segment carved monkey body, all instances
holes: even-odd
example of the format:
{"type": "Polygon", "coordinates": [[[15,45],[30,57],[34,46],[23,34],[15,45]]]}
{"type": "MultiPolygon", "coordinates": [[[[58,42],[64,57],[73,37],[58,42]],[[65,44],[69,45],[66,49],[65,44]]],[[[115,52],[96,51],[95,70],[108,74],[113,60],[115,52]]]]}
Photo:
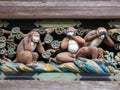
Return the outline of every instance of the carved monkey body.
{"type": "Polygon", "coordinates": [[[17,48],[17,51],[16,60],[29,66],[30,64],[31,66],[32,62],[37,60],[39,56],[37,52],[34,52],[36,48],[40,54],[41,53],[44,52],[44,49],[41,43],[40,38],[40,34],[39,33],[35,31],[31,31],[28,35],[29,36],[24,37],[23,39],[19,44],[17,48]]]}
{"type": "Polygon", "coordinates": [[[70,53],[74,54],[78,51],[79,47],[78,42],[73,39],[74,36],[75,38],[74,34],[75,36],[75,32],[74,29],[69,28],[70,30],[69,29],[67,35],[68,39],[68,43],[67,41],[68,45],[67,49],[70,53]]]}
{"type": "Polygon", "coordinates": [[[74,54],[79,50],[79,46],[77,42],[76,41],[71,39],[71,40],[68,41],[68,48],[67,48],[70,53],[74,54]]]}
{"type": "Polygon", "coordinates": [[[107,44],[107,45],[111,47],[114,46],[114,43],[111,39],[107,34],[107,30],[105,28],[101,27],[100,26],[97,30],[93,30],[89,32],[88,33],[85,37],[86,38],[84,38],[86,42],[84,46],[81,50],[78,55],[81,57],[87,57],[91,56],[93,60],[94,59],[103,57],[104,51],[102,48],[98,48],[99,45],[103,42],[107,44]]]}
{"type": "Polygon", "coordinates": [[[107,35],[107,32],[105,28],[98,28],[97,32],[99,36],[99,37],[95,39],[92,41],[90,46],[94,46],[98,47],[102,42],[107,35]]]}
{"type": "Polygon", "coordinates": [[[76,29],[72,28],[74,27],[69,27],[67,30],[67,34],[66,32],[67,37],[65,37],[62,41],[61,45],[61,49],[65,50],[66,48],[70,53],[75,54],[79,49],[79,48],[83,46],[85,42],[85,40],[79,36],[76,36],[76,29]]]}
{"type": "Polygon", "coordinates": [[[72,27],[71,27],[67,28],[67,30],[66,37],[62,40],[61,47],[62,50],[68,50],[65,52],[59,53],[56,57],[54,61],[61,62],[61,63],[68,62],[73,62],[75,60],[76,54],[83,45],[84,45],[85,41],[82,37],[76,35],[76,29],[72,27]]]}
{"type": "Polygon", "coordinates": [[[91,46],[96,46],[97,47],[101,44],[105,37],[105,35],[102,35],[92,41],[90,45],[91,46]]]}
{"type": "Polygon", "coordinates": [[[36,49],[37,45],[37,43],[33,42],[31,42],[31,51],[34,51],[36,49]]]}
{"type": "Polygon", "coordinates": [[[108,36],[107,31],[105,28],[101,27],[100,26],[97,30],[93,30],[88,33],[84,38],[86,41],[85,47],[86,46],[94,46],[98,47],[102,42],[106,43],[108,46],[113,47],[114,45],[114,43],[110,37],[108,36]]]}

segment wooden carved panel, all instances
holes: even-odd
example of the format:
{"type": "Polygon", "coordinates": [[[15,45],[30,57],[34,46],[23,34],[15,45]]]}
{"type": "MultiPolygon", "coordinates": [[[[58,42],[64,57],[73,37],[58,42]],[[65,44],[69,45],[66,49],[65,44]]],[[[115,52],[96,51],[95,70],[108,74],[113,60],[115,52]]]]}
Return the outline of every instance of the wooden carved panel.
{"type": "Polygon", "coordinates": [[[119,55],[120,45],[120,31],[119,33],[120,24],[119,20],[120,16],[120,1],[116,0],[68,0],[14,0],[0,0],[0,20],[1,18],[0,25],[1,29],[0,30],[0,79],[37,79],[41,80],[41,76],[44,81],[49,75],[54,77],[50,77],[51,79],[59,76],[60,74],[60,78],[63,78],[67,80],[67,75],[70,81],[71,80],[82,80],[82,79],[86,80],[86,77],[91,75],[91,79],[97,79],[97,78],[102,76],[103,81],[104,80],[119,80],[120,71],[119,67],[120,67],[119,55]],[[102,57],[102,62],[97,59],[97,61],[96,61],[89,59],[84,58],[84,60],[83,61],[80,57],[80,60],[75,60],[74,62],[62,63],[49,62],[48,58],[52,57],[56,57],[55,56],[62,51],[58,52],[56,51],[55,55],[47,50],[51,49],[55,49],[59,51],[61,42],[66,35],[62,33],[66,33],[66,28],[68,28],[69,27],[73,27],[77,30],[77,35],[83,37],[90,31],[95,29],[95,30],[99,27],[105,27],[108,31],[109,29],[109,35],[111,39],[115,42],[115,46],[111,48],[103,44],[99,46],[108,51],[105,53],[105,57],[102,57]],[[37,62],[33,63],[33,66],[26,66],[25,64],[18,62],[15,61],[16,57],[16,49],[18,45],[23,38],[27,36],[28,33],[33,30],[40,33],[41,37],[42,44],[45,49],[45,52],[40,54],[40,55],[37,62]],[[54,74],[54,75],[48,72],[58,72],[54,74]],[[115,57],[117,57],[118,61],[115,61],[115,57]],[[65,73],[60,73],[63,72],[67,72],[67,74],[65,73]],[[113,22],[115,20],[118,22],[113,22]],[[49,20],[44,20],[44,19],[48,19],[49,20]],[[52,34],[51,30],[53,30],[52,34]],[[78,75],[75,73],[79,73],[78,75]],[[42,72],[47,72],[45,73],[42,72]],[[81,76],[86,76],[84,77],[81,76]]]}

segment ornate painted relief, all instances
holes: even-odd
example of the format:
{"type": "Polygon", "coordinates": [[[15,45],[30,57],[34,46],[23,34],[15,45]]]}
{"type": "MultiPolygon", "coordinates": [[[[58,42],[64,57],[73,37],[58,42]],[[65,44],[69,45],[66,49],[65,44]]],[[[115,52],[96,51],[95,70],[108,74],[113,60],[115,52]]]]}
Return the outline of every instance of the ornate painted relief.
{"type": "MultiPolygon", "coordinates": [[[[0,23],[0,28],[1,26],[0,33],[0,66],[1,78],[5,78],[6,74],[4,73],[20,73],[24,72],[31,73],[58,72],[62,73],[63,72],[67,72],[85,74],[83,73],[90,74],[114,74],[118,73],[119,75],[120,59],[120,31],[119,26],[120,26],[119,22],[113,22],[115,21],[110,22],[109,20],[92,20],[39,20],[1,20],[0,23]]],[[[33,75],[34,79],[38,76],[33,75]]]]}

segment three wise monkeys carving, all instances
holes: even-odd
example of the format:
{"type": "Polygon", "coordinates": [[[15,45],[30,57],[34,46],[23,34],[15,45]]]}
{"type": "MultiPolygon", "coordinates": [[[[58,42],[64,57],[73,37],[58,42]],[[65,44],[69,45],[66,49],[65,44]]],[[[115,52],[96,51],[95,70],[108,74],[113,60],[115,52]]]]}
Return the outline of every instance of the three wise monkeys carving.
{"type": "MultiPolygon", "coordinates": [[[[103,49],[98,46],[103,42],[107,45],[111,47],[115,46],[113,41],[109,36],[107,31],[104,27],[100,27],[96,29],[98,30],[93,30],[89,32],[84,36],[86,37],[81,37],[76,34],[76,29],[73,27],[68,27],[65,34],[66,36],[61,42],[60,48],[62,51],[55,56],[55,58],[50,57],[49,60],[49,61],[53,61],[57,63],[73,62],[75,60],[80,57],[95,59],[103,57],[104,53],[104,51],[103,49]]],[[[43,53],[45,50],[42,44],[39,32],[31,30],[33,31],[30,32],[22,39],[17,48],[16,55],[16,61],[26,64],[28,66],[32,65],[32,62],[37,61],[39,56],[39,54],[43,53]],[[39,52],[35,52],[36,49],[39,52]]]]}

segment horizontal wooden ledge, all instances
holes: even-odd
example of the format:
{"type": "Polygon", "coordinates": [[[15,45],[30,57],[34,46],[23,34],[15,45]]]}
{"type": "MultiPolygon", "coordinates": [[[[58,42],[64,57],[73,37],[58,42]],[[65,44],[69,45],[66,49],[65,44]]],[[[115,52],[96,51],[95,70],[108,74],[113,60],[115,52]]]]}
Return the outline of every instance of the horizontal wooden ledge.
{"type": "Polygon", "coordinates": [[[120,6],[119,2],[120,4],[120,1],[118,0],[110,0],[112,1],[106,0],[93,0],[95,1],[89,0],[68,0],[70,1],[66,0],[46,0],[32,1],[21,1],[23,0],[19,1],[3,1],[5,0],[2,1],[0,0],[0,6],[93,6],[91,7],[96,6],[120,6]]]}
{"type": "Polygon", "coordinates": [[[35,1],[31,1],[27,2],[23,1],[0,1],[0,19],[45,19],[54,18],[73,19],[119,19],[120,17],[120,1],[115,0],[114,2],[113,0],[109,1],[105,0],[106,1],[100,0],[95,0],[97,1],[91,0],[93,1],[88,0],[82,1],[78,0],[74,1],[75,0],[70,0],[68,3],[67,0],[45,0],[45,2],[43,2],[44,0],[40,1],[42,2],[35,1]]]}

